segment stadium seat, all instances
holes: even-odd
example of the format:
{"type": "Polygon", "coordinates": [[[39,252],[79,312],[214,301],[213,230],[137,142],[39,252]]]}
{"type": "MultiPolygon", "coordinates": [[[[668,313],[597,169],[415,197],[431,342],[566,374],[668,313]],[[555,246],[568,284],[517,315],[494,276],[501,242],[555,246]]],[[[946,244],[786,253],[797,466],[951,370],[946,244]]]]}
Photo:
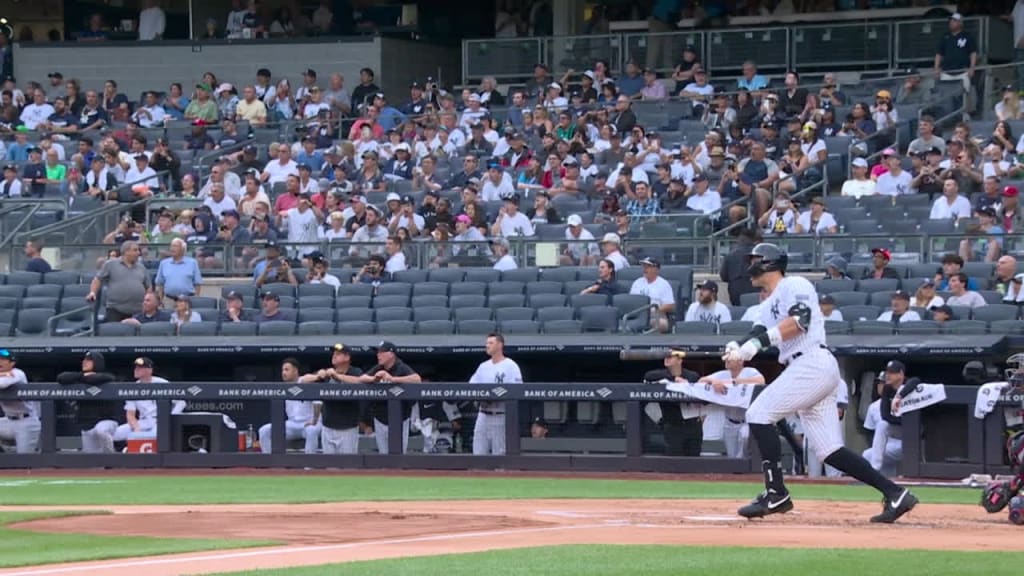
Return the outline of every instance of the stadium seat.
{"type": "Polygon", "coordinates": [[[846,321],[826,321],[825,326],[826,334],[835,335],[844,335],[850,333],[850,322],[846,321]]]}
{"type": "Polygon", "coordinates": [[[591,287],[595,282],[594,280],[582,279],[577,281],[567,282],[564,285],[563,292],[568,296],[576,295],[580,293],[585,289],[591,287]]]}
{"type": "Polygon", "coordinates": [[[59,300],[62,296],[63,290],[63,285],[55,284],[40,284],[36,285],[31,285],[27,286],[25,297],[38,297],[55,298],[59,300]]]}
{"type": "MultiPolygon", "coordinates": [[[[455,286],[439,282],[423,282],[413,285],[412,297],[427,296],[448,296],[450,287],[451,288],[455,286]]],[[[464,283],[459,283],[455,285],[460,285],[464,283]]]]}
{"type": "Polygon", "coordinates": [[[922,321],[902,322],[896,327],[899,334],[939,334],[941,329],[940,323],[929,320],[920,320],[922,321]]]}
{"type": "Polygon", "coordinates": [[[98,336],[109,337],[124,337],[135,336],[137,333],[137,327],[131,324],[113,323],[104,323],[96,325],[96,333],[98,336]]]}
{"type": "Polygon", "coordinates": [[[576,294],[570,296],[570,305],[574,308],[578,309],[591,306],[606,306],[610,304],[610,300],[607,295],[601,294],[595,294],[589,293],[587,294],[576,294]]]}
{"type": "Polygon", "coordinates": [[[886,278],[881,279],[863,279],[858,281],[856,290],[860,292],[874,293],[875,292],[893,292],[899,289],[900,285],[900,281],[896,279],[886,278]]]}
{"type": "Polygon", "coordinates": [[[416,321],[415,330],[417,334],[434,335],[445,335],[454,334],[455,330],[455,323],[449,320],[433,319],[435,320],[416,321]]]}
{"type": "Polygon", "coordinates": [[[521,293],[516,294],[506,293],[502,294],[491,294],[487,300],[487,304],[491,309],[518,307],[523,307],[525,302],[525,296],[521,293]]]}
{"type": "MultiPolygon", "coordinates": [[[[992,305],[997,305],[1002,304],[1003,296],[1001,293],[995,290],[978,290],[978,294],[982,297],[987,304],[992,305]]],[[[982,279],[978,279],[980,284],[984,285],[984,281],[982,279]]]]}
{"type": "Polygon", "coordinates": [[[394,296],[400,296],[409,299],[412,294],[412,286],[413,285],[401,282],[391,282],[387,283],[383,283],[379,286],[378,286],[375,298],[394,296]]]}
{"type": "Polygon", "coordinates": [[[397,271],[393,275],[393,280],[396,282],[402,282],[414,285],[415,286],[422,283],[426,283],[428,278],[428,270],[410,269],[397,271]]]}
{"type": "Polygon", "coordinates": [[[296,287],[286,283],[273,283],[269,284],[264,284],[260,289],[260,295],[271,294],[275,294],[279,296],[284,300],[286,298],[290,298],[294,299],[296,296],[296,287]]]}
{"type": "Polygon", "coordinates": [[[339,309],[350,308],[371,308],[372,300],[370,296],[339,296],[335,301],[335,307],[339,309]]]}
{"type": "Polygon", "coordinates": [[[973,314],[973,308],[966,306],[950,306],[953,313],[953,320],[967,320],[971,318],[973,314]]]}
{"type": "Polygon", "coordinates": [[[68,284],[64,285],[63,298],[72,297],[85,297],[90,291],[90,284],[68,284]]]}
{"type": "Polygon", "coordinates": [[[336,333],[340,335],[348,336],[367,335],[371,335],[375,334],[377,325],[371,321],[339,321],[336,326],[336,333]]]}
{"type": "Polygon", "coordinates": [[[564,285],[563,283],[550,281],[538,281],[534,282],[526,283],[525,290],[528,297],[535,295],[546,294],[557,294],[561,295],[563,291],[564,285]]]}
{"type": "Polygon", "coordinates": [[[1014,305],[998,303],[972,309],[972,319],[988,322],[994,322],[1008,320],[1015,320],[1019,314],[1018,308],[1014,305]]]}
{"type": "Polygon", "coordinates": [[[467,270],[465,277],[465,282],[478,282],[486,284],[499,281],[501,278],[501,272],[492,268],[474,268],[467,270]]]}
{"type": "Polygon", "coordinates": [[[327,284],[301,284],[298,288],[298,297],[300,302],[307,297],[323,297],[330,298],[332,301],[336,296],[336,290],[334,287],[327,284]]]}
{"type": "Polygon", "coordinates": [[[296,326],[295,322],[283,321],[270,321],[258,323],[257,333],[261,336],[289,336],[296,334],[296,326]]]}
{"type": "Polygon", "coordinates": [[[177,326],[170,322],[150,322],[139,325],[138,329],[139,337],[167,337],[177,335],[177,326]]]}
{"type": "Polygon", "coordinates": [[[449,297],[449,307],[455,310],[463,308],[484,307],[487,303],[487,297],[483,295],[467,294],[463,295],[453,295],[449,297]]]}
{"type": "Polygon", "coordinates": [[[610,306],[594,305],[590,305],[577,308],[577,315],[582,324],[582,330],[585,332],[594,332],[613,333],[618,331],[618,314],[616,309],[610,306]]]}
{"type": "Polygon", "coordinates": [[[342,284],[337,291],[337,298],[340,302],[343,297],[353,296],[360,297],[365,297],[369,298],[373,296],[374,292],[374,288],[372,285],[363,283],[358,283],[356,284],[342,284]]]}
{"type": "Polygon", "coordinates": [[[410,297],[408,296],[394,295],[396,296],[375,296],[372,302],[372,307],[376,309],[399,307],[408,307],[410,304],[410,297]]]}
{"type": "Polygon", "coordinates": [[[519,294],[524,294],[525,290],[525,283],[518,281],[499,281],[497,282],[492,282],[488,284],[488,295],[492,297],[496,295],[519,294]]]}
{"type": "Polygon", "coordinates": [[[877,335],[893,334],[894,330],[894,324],[889,322],[870,320],[862,320],[860,321],[852,321],[850,325],[852,334],[866,334],[870,335],[879,334],[877,335]]]}
{"type": "Polygon", "coordinates": [[[496,332],[496,323],[490,320],[484,319],[468,319],[457,321],[457,328],[459,334],[488,334],[496,332]]]}
{"type": "Polygon", "coordinates": [[[433,282],[440,282],[450,284],[461,282],[465,277],[465,273],[462,269],[456,268],[438,268],[432,269],[428,272],[428,281],[433,282]]]}
{"type": "Polygon", "coordinates": [[[674,327],[674,329],[676,334],[718,334],[718,327],[716,324],[709,322],[701,322],[677,322],[674,327]]]}
{"type": "Polygon", "coordinates": [[[559,320],[573,320],[575,317],[575,309],[565,306],[553,306],[549,307],[537,308],[536,319],[542,323],[559,320]]]}
{"type": "Polygon", "coordinates": [[[192,308],[196,310],[216,310],[218,306],[218,299],[211,297],[206,297],[194,296],[190,298],[192,308]]]}
{"type": "Polygon", "coordinates": [[[533,267],[528,267],[503,271],[501,274],[501,282],[518,282],[524,284],[537,281],[540,275],[540,269],[533,267]]]}
{"type": "Polygon", "coordinates": [[[333,323],[335,319],[335,312],[334,308],[324,307],[311,308],[302,308],[298,310],[297,321],[301,323],[319,321],[325,321],[333,323]]]}
{"type": "Polygon", "coordinates": [[[43,275],[37,272],[21,271],[16,271],[8,274],[7,277],[7,285],[16,285],[27,286],[41,283],[43,275]]]}
{"type": "Polygon", "coordinates": [[[748,321],[734,320],[735,321],[721,323],[719,326],[719,332],[721,335],[742,336],[749,333],[753,326],[753,322],[748,321]]]}
{"type": "Polygon", "coordinates": [[[842,291],[830,293],[837,307],[841,308],[847,306],[851,306],[864,305],[868,304],[870,298],[870,294],[865,292],[852,292],[842,291]]]}
{"type": "Polygon", "coordinates": [[[43,278],[43,282],[47,284],[72,285],[79,284],[80,276],[77,272],[55,270],[44,274],[43,278]]]}
{"type": "Polygon", "coordinates": [[[413,296],[411,303],[411,307],[415,308],[424,307],[448,307],[449,303],[449,298],[445,295],[421,295],[417,296],[413,296]]]}
{"type": "Polygon", "coordinates": [[[487,284],[483,282],[476,282],[467,281],[449,285],[449,297],[465,295],[474,295],[485,296],[487,292],[487,284]]]}
{"type": "Polygon", "coordinates": [[[818,293],[826,293],[833,294],[837,292],[853,292],[856,288],[856,280],[848,279],[839,280],[837,279],[823,279],[815,282],[815,287],[818,293]]]}
{"type": "Polygon", "coordinates": [[[183,324],[179,330],[179,335],[184,337],[199,336],[216,336],[218,326],[216,322],[199,322],[197,323],[191,323],[183,324]]]}
{"type": "Polygon", "coordinates": [[[862,305],[852,305],[838,308],[842,315],[845,321],[874,321],[881,313],[880,308],[876,306],[862,305]]]}
{"type": "Polygon", "coordinates": [[[255,336],[257,333],[257,326],[255,322],[225,322],[221,324],[219,332],[221,336],[255,336]]]}
{"type": "Polygon", "coordinates": [[[997,320],[989,323],[989,333],[996,334],[1019,335],[1024,334],[1024,321],[1018,320],[997,320]]]}
{"type": "Polygon", "coordinates": [[[542,323],[542,329],[545,334],[577,334],[583,332],[583,323],[578,320],[550,320],[542,323]]]}
{"type": "Polygon", "coordinates": [[[439,306],[417,306],[414,301],[413,312],[413,320],[417,322],[421,322],[433,320],[442,320],[446,321],[451,319],[451,309],[439,306]]]}
{"type": "Polygon", "coordinates": [[[750,293],[745,293],[740,295],[740,305],[747,308],[758,305],[760,302],[760,294],[756,292],[752,292],[750,293]]]}
{"type": "Polygon", "coordinates": [[[564,267],[546,268],[541,270],[540,280],[545,281],[557,282],[562,284],[577,280],[578,271],[576,267],[564,267]]]}
{"type": "Polygon", "coordinates": [[[26,291],[26,287],[22,285],[0,285],[0,298],[7,298],[19,300],[25,296],[26,291]]]}
{"type": "Polygon", "coordinates": [[[415,329],[415,323],[407,320],[395,320],[391,321],[377,322],[377,334],[396,335],[409,335],[414,333],[415,329]]]}
{"type": "Polygon", "coordinates": [[[541,293],[530,295],[527,300],[530,306],[537,309],[548,307],[562,307],[567,305],[567,297],[562,294],[541,293]]]}
{"type": "Polygon", "coordinates": [[[377,323],[392,321],[410,321],[412,318],[412,309],[404,306],[393,306],[395,307],[376,308],[374,319],[377,323]]]}
{"type": "Polygon", "coordinates": [[[500,308],[495,308],[495,320],[502,325],[508,321],[517,320],[530,321],[534,319],[535,315],[535,309],[527,307],[502,307],[500,308]]]}
{"type": "Polygon", "coordinates": [[[335,319],[339,322],[357,321],[372,322],[374,317],[374,310],[369,308],[343,308],[335,310],[335,319]]]}
{"type": "Polygon", "coordinates": [[[310,295],[306,296],[300,296],[296,302],[299,308],[329,308],[333,309],[335,305],[335,300],[333,296],[315,296],[310,295]]]}
{"type": "Polygon", "coordinates": [[[56,310],[59,302],[58,298],[52,297],[34,297],[30,298],[26,297],[21,300],[20,306],[22,310],[35,309],[47,309],[52,311],[56,310]]]}
{"type": "Polygon", "coordinates": [[[988,323],[977,320],[964,320],[952,320],[942,323],[942,333],[946,334],[973,335],[984,334],[988,332],[988,323]]]}

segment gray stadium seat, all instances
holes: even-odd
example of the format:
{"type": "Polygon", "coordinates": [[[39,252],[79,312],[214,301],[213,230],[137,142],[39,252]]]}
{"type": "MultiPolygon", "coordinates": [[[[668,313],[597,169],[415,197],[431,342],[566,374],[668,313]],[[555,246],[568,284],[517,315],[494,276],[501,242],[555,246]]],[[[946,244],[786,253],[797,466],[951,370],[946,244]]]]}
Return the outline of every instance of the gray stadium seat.
{"type": "Polygon", "coordinates": [[[497,282],[492,282],[488,284],[488,295],[492,297],[496,295],[513,294],[524,294],[525,290],[525,283],[518,281],[499,281],[497,282]]]}
{"type": "Polygon", "coordinates": [[[448,296],[450,287],[455,286],[444,283],[438,282],[421,282],[423,283],[414,284],[412,294],[414,298],[420,296],[448,296]]]}
{"type": "Polygon", "coordinates": [[[273,283],[269,284],[264,284],[260,289],[260,295],[271,294],[275,294],[279,296],[284,300],[286,297],[294,299],[296,296],[296,287],[286,283],[273,283]]]}
{"type": "Polygon", "coordinates": [[[1006,334],[1019,335],[1024,334],[1024,321],[1018,320],[997,320],[989,323],[989,332],[993,334],[1006,334]]]}
{"type": "Polygon", "coordinates": [[[841,308],[846,306],[863,305],[869,304],[870,294],[865,292],[849,292],[843,291],[841,292],[834,292],[830,294],[835,302],[837,307],[841,308]]]}
{"type": "Polygon", "coordinates": [[[863,279],[858,281],[856,290],[859,292],[866,292],[870,293],[879,292],[892,292],[898,290],[900,286],[900,281],[896,279],[884,278],[882,279],[863,279]]]}
{"type": "Polygon", "coordinates": [[[416,322],[415,330],[417,334],[438,335],[446,335],[455,333],[455,323],[446,319],[445,320],[435,319],[416,322]]]}
{"type": "Polygon", "coordinates": [[[52,297],[36,297],[30,298],[26,297],[21,300],[20,306],[22,310],[35,309],[41,309],[56,310],[59,302],[58,298],[52,297]]]}
{"type": "Polygon", "coordinates": [[[413,320],[417,322],[421,322],[433,320],[443,320],[448,321],[451,317],[451,309],[446,307],[434,306],[416,306],[414,301],[413,312],[413,320]]]}
{"type": "Polygon", "coordinates": [[[501,282],[519,282],[524,284],[537,281],[540,275],[540,269],[533,267],[529,267],[503,271],[501,274],[501,282]]]}
{"type": "Polygon", "coordinates": [[[962,334],[973,335],[984,334],[988,332],[988,323],[977,320],[953,320],[942,323],[942,333],[949,334],[962,334]]]}
{"type": "Polygon", "coordinates": [[[332,308],[316,307],[318,308],[302,308],[298,310],[297,322],[302,323],[320,321],[330,322],[333,324],[335,317],[335,310],[332,308]]]}
{"type": "Polygon", "coordinates": [[[1006,320],[1014,320],[1018,317],[1019,313],[1017,306],[1006,304],[989,304],[989,305],[972,309],[972,319],[988,322],[994,322],[1006,320]]]}
{"type": "Polygon", "coordinates": [[[409,296],[404,296],[396,295],[394,296],[375,296],[372,302],[372,307],[376,309],[399,307],[408,307],[410,304],[410,300],[409,296]]]}
{"type": "Polygon", "coordinates": [[[950,306],[953,313],[953,320],[967,320],[971,318],[973,313],[973,308],[966,306],[950,306]]]}
{"type": "Polygon", "coordinates": [[[226,322],[221,324],[219,332],[223,336],[255,336],[257,333],[257,326],[255,322],[226,322]]]}
{"type": "Polygon", "coordinates": [[[613,333],[618,331],[618,314],[616,309],[610,306],[592,305],[590,306],[584,306],[577,309],[577,314],[582,324],[582,328],[584,332],[596,332],[613,333]]]}
{"type": "Polygon", "coordinates": [[[58,270],[45,273],[42,281],[47,284],[72,285],[79,284],[80,277],[78,273],[69,271],[62,271],[58,270]]]}
{"type": "Polygon", "coordinates": [[[137,332],[136,326],[128,324],[116,323],[103,323],[98,325],[97,324],[96,333],[98,336],[119,337],[124,337],[135,336],[137,332]]]}
{"type": "Polygon", "coordinates": [[[208,297],[193,296],[190,300],[193,309],[198,310],[216,310],[218,306],[218,301],[216,298],[208,297]]]}
{"type": "Polygon", "coordinates": [[[568,296],[576,295],[580,293],[585,289],[593,285],[596,281],[587,279],[579,280],[565,283],[563,291],[568,296]]]}
{"type": "Polygon", "coordinates": [[[333,300],[336,295],[336,290],[334,287],[327,284],[301,284],[298,288],[298,296],[300,301],[307,297],[327,297],[333,300]]]}
{"type": "Polygon", "coordinates": [[[570,296],[570,305],[574,308],[578,309],[591,306],[606,306],[610,304],[610,300],[607,295],[599,294],[591,294],[576,294],[570,296]]]}
{"type": "Polygon", "coordinates": [[[335,298],[332,296],[301,296],[297,299],[297,303],[300,309],[305,308],[329,308],[333,309],[335,305],[335,298]]]}
{"type": "Polygon", "coordinates": [[[90,284],[68,284],[64,286],[63,298],[72,297],[85,297],[90,291],[90,284]]]}
{"type": "Polygon", "coordinates": [[[488,334],[496,332],[496,323],[490,320],[484,319],[468,319],[457,321],[457,328],[459,334],[488,334]]]}
{"type": "Polygon", "coordinates": [[[541,323],[530,320],[502,320],[499,325],[503,334],[539,334],[541,331],[541,323]]]}
{"type": "Polygon", "coordinates": [[[396,306],[394,307],[376,308],[374,318],[377,323],[392,321],[408,321],[412,319],[412,309],[404,306],[396,306]]]}
{"type": "Polygon", "coordinates": [[[462,269],[456,268],[437,268],[435,269],[431,269],[428,273],[428,281],[433,282],[439,282],[451,284],[463,281],[465,273],[462,269]]]}
{"type": "Polygon", "coordinates": [[[401,320],[396,320],[392,321],[377,322],[377,334],[398,335],[402,335],[413,334],[415,330],[415,323],[411,321],[401,320]]]}
{"type": "Polygon", "coordinates": [[[339,322],[361,321],[368,322],[372,322],[374,317],[374,310],[369,308],[342,308],[335,311],[335,319],[339,322]]]}
{"type": "Polygon", "coordinates": [[[464,295],[476,295],[485,296],[487,292],[487,284],[482,282],[476,282],[467,281],[449,285],[449,297],[464,295]]]}
{"type": "Polygon", "coordinates": [[[493,317],[493,311],[491,308],[479,306],[480,307],[459,307],[451,309],[456,321],[475,320],[491,320],[493,317]]]}
{"type": "Polygon", "coordinates": [[[401,296],[407,298],[411,297],[412,291],[412,285],[402,282],[391,282],[387,283],[383,283],[377,288],[376,297],[377,298],[392,296],[401,296]]]}
{"type": "Polygon", "coordinates": [[[22,285],[0,285],[0,298],[10,298],[19,300],[25,296],[26,291],[26,287],[22,285]]]}
{"type": "Polygon", "coordinates": [[[542,281],[550,281],[564,283],[577,280],[578,269],[576,267],[564,267],[546,268],[541,271],[541,275],[540,277],[542,281]]]}
{"type": "Polygon", "coordinates": [[[42,274],[36,272],[22,271],[15,271],[7,275],[7,285],[20,285],[25,286],[39,284],[42,282],[42,274]]]}
{"type": "Polygon", "coordinates": [[[393,280],[397,282],[403,282],[415,285],[427,282],[428,274],[428,270],[410,269],[397,271],[393,275],[393,280]]]}
{"type": "Polygon", "coordinates": [[[199,322],[197,323],[188,323],[181,326],[179,330],[179,335],[184,337],[197,336],[216,336],[218,326],[216,322],[199,322]]]}
{"type": "Polygon", "coordinates": [[[495,308],[495,320],[504,325],[505,321],[520,320],[529,321],[534,319],[535,311],[533,308],[525,307],[504,307],[500,308],[495,308]]]}
{"type": "Polygon", "coordinates": [[[543,322],[542,327],[543,332],[547,334],[575,334],[582,333],[583,329],[583,322],[576,320],[551,320],[543,322]]]}
{"type": "Polygon", "coordinates": [[[549,307],[559,307],[566,306],[567,302],[567,297],[562,294],[543,294],[535,294],[528,297],[528,304],[532,307],[537,309],[549,307]]]}
{"type": "Polygon", "coordinates": [[[760,294],[756,292],[746,293],[740,295],[740,305],[747,308],[758,305],[760,302],[760,294]]]}
{"type": "Polygon", "coordinates": [[[138,332],[140,337],[165,337],[177,335],[177,326],[170,322],[150,322],[142,324],[138,327],[138,332]]]}
{"type": "MultiPolygon", "coordinates": [[[[978,290],[978,294],[982,297],[987,304],[992,305],[1002,304],[1003,295],[995,290],[978,290]]],[[[978,279],[980,285],[985,285],[988,279],[978,279]]]]}
{"type": "Polygon", "coordinates": [[[845,321],[851,322],[854,321],[861,321],[862,317],[865,321],[877,319],[881,312],[879,308],[875,306],[863,305],[854,305],[852,306],[844,306],[839,308],[845,321]]]}
{"type": "Polygon", "coordinates": [[[262,336],[288,336],[296,334],[296,326],[295,322],[283,321],[270,321],[266,322],[258,323],[258,334],[262,336]]]}
{"type": "Polygon", "coordinates": [[[372,300],[370,296],[339,296],[335,301],[335,307],[339,309],[352,308],[371,308],[372,300]]]}
{"type": "Polygon", "coordinates": [[[445,295],[421,295],[417,296],[413,296],[411,303],[411,307],[415,308],[424,307],[448,307],[449,303],[449,298],[445,295]]]}
{"type": "Polygon", "coordinates": [[[521,293],[515,294],[506,293],[502,294],[493,294],[488,297],[487,305],[493,309],[502,308],[519,307],[523,307],[525,302],[525,296],[521,293]]]}
{"type": "Polygon", "coordinates": [[[339,321],[336,326],[336,333],[344,336],[371,335],[376,333],[376,324],[371,321],[339,321]]]}
{"type": "Polygon", "coordinates": [[[486,284],[493,282],[499,281],[501,277],[501,272],[492,268],[473,268],[466,271],[465,282],[480,282],[486,284]]]}
{"type": "Polygon", "coordinates": [[[920,232],[924,234],[931,235],[953,234],[955,231],[955,223],[953,219],[936,220],[928,219],[920,222],[920,232]]]}
{"type": "Polygon", "coordinates": [[[717,334],[718,328],[716,324],[708,322],[677,322],[675,325],[675,334],[717,334]]]}
{"type": "Polygon", "coordinates": [[[890,322],[883,322],[872,320],[867,320],[863,321],[851,321],[851,332],[854,334],[892,334],[894,330],[894,325],[890,322]]]}
{"type": "Polygon", "coordinates": [[[877,306],[883,309],[887,309],[891,306],[891,302],[894,292],[882,291],[878,292],[869,293],[868,305],[877,306]]]}
{"type": "Polygon", "coordinates": [[[837,335],[841,335],[848,334],[850,330],[850,322],[846,321],[826,321],[825,326],[826,334],[837,335]]]}
{"type": "Polygon", "coordinates": [[[38,297],[55,298],[59,299],[62,297],[63,289],[63,285],[55,284],[40,284],[27,286],[25,297],[38,297]]]}
{"type": "Polygon", "coordinates": [[[565,306],[552,306],[537,309],[536,317],[538,321],[544,323],[559,320],[573,320],[575,316],[575,309],[565,306]]]}
{"type": "Polygon", "coordinates": [[[856,280],[848,279],[839,280],[837,279],[822,279],[824,280],[819,280],[814,283],[816,289],[818,293],[854,292],[856,288],[856,280]]]}
{"type": "Polygon", "coordinates": [[[534,282],[526,283],[525,289],[527,296],[530,296],[544,294],[562,294],[564,286],[563,283],[550,281],[538,281],[534,282]]]}
{"type": "Polygon", "coordinates": [[[898,333],[902,335],[923,334],[940,334],[941,325],[937,322],[929,320],[922,320],[911,322],[901,322],[897,328],[898,333]]]}
{"type": "Polygon", "coordinates": [[[372,297],[374,292],[373,286],[369,284],[359,283],[354,284],[342,284],[337,291],[337,296],[339,300],[343,297],[350,296],[359,296],[372,297]]]}
{"type": "Polygon", "coordinates": [[[453,295],[449,297],[449,307],[456,310],[463,308],[484,307],[487,303],[487,297],[483,295],[474,295],[466,294],[464,295],[453,295]]]}
{"type": "Polygon", "coordinates": [[[741,336],[748,334],[752,328],[754,322],[746,321],[736,320],[734,321],[721,323],[719,326],[719,334],[734,336],[738,335],[741,336]]]}

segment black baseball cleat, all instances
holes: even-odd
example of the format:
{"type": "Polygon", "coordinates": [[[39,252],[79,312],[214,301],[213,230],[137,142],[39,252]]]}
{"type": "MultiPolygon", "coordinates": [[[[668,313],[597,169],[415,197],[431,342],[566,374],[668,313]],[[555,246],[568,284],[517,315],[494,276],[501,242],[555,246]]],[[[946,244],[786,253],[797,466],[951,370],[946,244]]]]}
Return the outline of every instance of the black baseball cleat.
{"type": "Polygon", "coordinates": [[[737,511],[739,515],[748,519],[759,518],[773,514],[780,514],[788,512],[794,508],[788,491],[780,494],[773,491],[764,491],[749,504],[742,507],[737,511]]]}
{"type": "Polygon", "coordinates": [[[873,523],[893,523],[901,517],[911,511],[919,502],[918,498],[905,488],[896,499],[885,498],[883,501],[883,511],[869,520],[873,523]]]}

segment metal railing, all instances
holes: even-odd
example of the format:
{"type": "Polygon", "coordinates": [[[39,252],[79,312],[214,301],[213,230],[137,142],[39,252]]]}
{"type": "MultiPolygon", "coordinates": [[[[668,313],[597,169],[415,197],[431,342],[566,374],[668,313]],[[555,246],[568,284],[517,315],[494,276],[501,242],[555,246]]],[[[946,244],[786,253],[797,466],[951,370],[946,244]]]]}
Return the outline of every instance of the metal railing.
{"type": "MultiPolygon", "coordinates": [[[[532,76],[534,64],[541,63],[556,71],[571,68],[581,71],[590,68],[597,59],[608,61],[613,74],[625,69],[626,62],[632,60],[642,67],[651,66],[661,72],[671,72],[684,46],[693,44],[704,57],[704,64],[716,75],[738,73],[744,61],[753,59],[762,70],[778,73],[790,69],[830,71],[848,69],[868,70],[876,72],[930,63],[934,57],[936,45],[947,30],[948,19],[921,20],[820,24],[716,30],[708,32],[682,31],[655,34],[633,33],[581,36],[471,39],[463,41],[462,70],[463,82],[488,76],[507,81],[521,81],[532,76]]],[[[986,46],[990,24],[985,17],[964,18],[964,29],[974,36],[979,46],[986,46]]]]}

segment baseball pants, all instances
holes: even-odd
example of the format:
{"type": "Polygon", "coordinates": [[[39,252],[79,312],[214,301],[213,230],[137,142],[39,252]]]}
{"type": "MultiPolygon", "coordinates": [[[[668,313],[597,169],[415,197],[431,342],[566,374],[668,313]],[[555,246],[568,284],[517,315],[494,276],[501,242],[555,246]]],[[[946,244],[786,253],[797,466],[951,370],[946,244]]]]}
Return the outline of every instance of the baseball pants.
{"type": "Polygon", "coordinates": [[[41,424],[38,418],[34,416],[27,416],[19,419],[0,418],[0,441],[14,444],[16,452],[20,454],[37,452],[41,430],[41,424]]]}
{"type": "MultiPolygon", "coordinates": [[[[837,478],[842,476],[841,472],[833,467],[823,463],[814,450],[809,449],[809,443],[805,435],[804,442],[804,451],[806,455],[807,463],[806,469],[809,477],[814,478],[822,477],[822,467],[824,464],[824,476],[830,478],[837,478]]],[[[840,420],[840,427],[839,432],[840,438],[843,438],[842,424],[840,420]]]]}
{"type": "MultiPolygon", "coordinates": [[[[377,447],[378,453],[383,454],[388,454],[389,425],[385,424],[374,418],[374,434],[377,447]]],[[[410,424],[410,419],[404,419],[402,425],[402,453],[406,453],[408,449],[408,444],[410,424]]]]}
{"type": "Polygon", "coordinates": [[[897,466],[902,459],[902,439],[893,437],[892,425],[883,419],[877,423],[871,447],[865,451],[863,455],[870,463],[873,468],[880,471],[897,466]]]}
{"type": "Polygon", "coordinates": [[[343,429],[336,429],[323,426],[320,432],[320,437],[322,448],[324,454],[354,454],[358,453],[359,436],[359,431],[358,427],[343,429]]]}
{"type": "Polygon", "coordinates": [[[473,445],[473,455],[504,455],[506,451],[505,420],[505,413],[499,413],[489,414],[479,411],[474,428],[473,445]]]}
{"type": "Polygon", "coordinates": [[[730,458],[745,458],[748,456],[747,451],[747,447],[749,439],[749,426],[743,422],[737,423],[727,418],[723,424],[723,439],[726,449],[726,455],[730,458]]]}
{"type": "MultiPolygon", "coordinates": [[[[285,435],[286,441],[290,441],[303,439],[305,441],[304,452],[308,454],[315,454],[317,451],[319,438],[321,434],[321,428],[319,424],[310,426],[306,426],[304,422],[298,422],[287,420],[285,422],[285,435]]],[[[269,423],[260,427],[258,432],[260,444],[261,453],[271,453],[272,448],[271,443],[271,433],[272,427],[269,423]]]]}
{"type": "Polygon", "coordinates": [[[780,375],[756,397],[746,412],[746,423],[771,425],[794,413],[800,417],[809,445],[821,461],[843,446],[836,403],[836,391],[840,376],[837,361],[827,349],[815,348],[797,358],[792,359],[780,375]]]}
{"type": "Polygon", "coordinates": [[[139,431],[133,431],[129,424],[122,424],[117,427],[113,434],[113,441],[124,441],[129,439],[144,438],[152,438],[156,436],[156,420],[152,419],[138,421],[139,427],[139,431]]]}
{"type": "Polygon", "coordinates": [[[102,420],[92,428],[81,433],[82,451],[88,453],[114,453],[114,436],[118,427],[118,422],[114,420],[102,420]]]}

